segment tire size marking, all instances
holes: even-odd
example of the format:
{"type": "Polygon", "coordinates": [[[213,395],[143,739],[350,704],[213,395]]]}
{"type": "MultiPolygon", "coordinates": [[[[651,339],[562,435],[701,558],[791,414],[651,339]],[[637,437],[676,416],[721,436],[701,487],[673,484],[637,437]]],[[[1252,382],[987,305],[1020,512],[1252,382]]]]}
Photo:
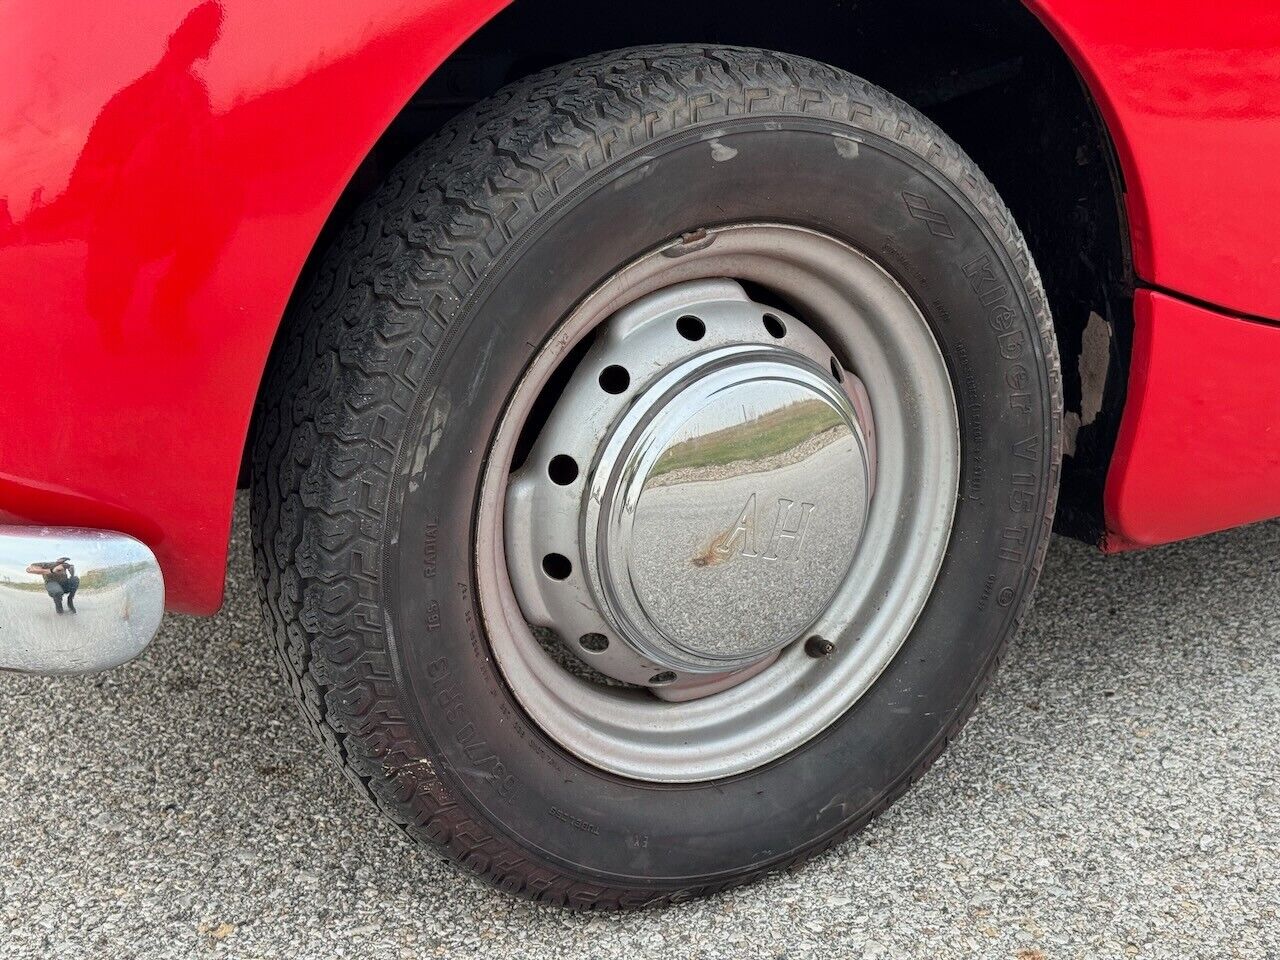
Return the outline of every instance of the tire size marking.
{"type": "Polygon", "coordinates": [[[471,719],[461,692],[451,681],[451,674],[447,658],[439,657],[427,666],[427,674],[432,686],[432,696],[443,712],[452,740],[463,753],[469,762],[468,771],[489,780],[504,801],[512,802],[518,787],[515,777],[509,774],[506,767],[481,736],[471,719]]]}

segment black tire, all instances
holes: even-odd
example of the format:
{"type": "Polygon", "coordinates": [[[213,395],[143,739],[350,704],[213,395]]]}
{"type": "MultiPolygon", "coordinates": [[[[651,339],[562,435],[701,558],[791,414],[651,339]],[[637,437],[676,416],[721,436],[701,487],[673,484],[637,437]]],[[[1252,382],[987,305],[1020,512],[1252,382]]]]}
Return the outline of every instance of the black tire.
{"type": "Polygon", "coordinates": [[[1036,269],[1013,220],[989,182],[949,138],[916,111],[858,77],[802,58],[742,48],[669,46],[619,51],[560,66],[513,85],[468,111],[403,161],[347,227],[287,323],[269,373],[254,444],[253,519],[261,599],[286,675],[308,722],[354,784],[406,832],[508,891],[579,908],[631,907],[707,894],[801,862],[859,829],[920,777],[966,720],[1025,610],[1047,546],[1059,468],[1060,379],[1052,325],[1036,269]],[[697,227],[755,219],[797,223],[834,234],[877,259],[922,306],[948,364],[961,416],[961,486],[950,544],[932,595],[908,641],[868,693],[826,732],[768,766],[712,783],[652,785],[629,781],[580,763],[527,721],[489,653],[476,606],[472,526],[486,446],[520,371],[579,297],[636,255],[697,227]],[[743,139],[731,189],[719,190],[708,152],[682,149],[709,125],[743,139]],[[856,134],[862,159],[841,167],[827,137],[856,134]]]}

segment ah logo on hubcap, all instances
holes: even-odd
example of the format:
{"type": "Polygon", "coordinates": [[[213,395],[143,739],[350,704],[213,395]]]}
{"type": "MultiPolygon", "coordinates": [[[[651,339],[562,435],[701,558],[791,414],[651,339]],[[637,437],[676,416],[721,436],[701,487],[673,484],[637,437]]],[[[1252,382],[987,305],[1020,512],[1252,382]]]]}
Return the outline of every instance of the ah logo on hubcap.
{"type": "Polygon", "coordinates": [[[796,561],[801,555],[811,516],[816,504],[779,497],[772,530],[761,554],[757,549],[757,495],[753,492],[748,498],[727,538],[714,549],[724,559],[730,559],[735,553],[747,558],[796,561]]]}

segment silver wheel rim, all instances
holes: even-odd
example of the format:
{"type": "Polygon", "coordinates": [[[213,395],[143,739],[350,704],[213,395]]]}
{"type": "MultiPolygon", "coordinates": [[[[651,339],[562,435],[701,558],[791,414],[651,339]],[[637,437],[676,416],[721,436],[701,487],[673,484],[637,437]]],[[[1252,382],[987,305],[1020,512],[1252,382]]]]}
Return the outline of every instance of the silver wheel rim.
{"type": "MultiPolygon", "coordinates": [[[[605,282],[570,315],[534,359],[511,399],[490,448],[477,519],[476,561],[480,604],[495,659],[513,693],[533,721],[557,744],[586,762],[619,775],[652,782],[694,782],[739,774],[786,755],[825,729],[853,706],[891,661],[911,631],[931,591],[946,549],[959,485],[959,442],[956,406],[946,365],[925,319],[903,288],[870,259],[835,238],[791,225],[747,224],[700,232],[644,256],[605,282]],[[508,510],[508,498],[531,483],[528,468],[512,482],[511,458],[535,400],[574,344],[630,307],[657,326],[677,312],[697,313],[718,302],[736,316],[765,308],[748,298],[736,281],[753,283],[780,294],[795,310],[780,314],[804,342],[786,357],[733,331],[688,348],[685,364],[701,364],[676,389],[702,389],[717,370],[738,390],[757,375],[825,399],[817,378],[823,353],[834,354],[865,392],[845,386],[828,401],[847,421],[851,408],[858,414],[841,434],[841,464],[867,466],[865,515],[845,532],[848,560],[834,583],[813,591],[822,608],[787,622],[783,646],[720,662],[704,650],[668,649],[656,634],[674,627],[621,601],[598,601],[595,613],[633,659],[605,670],[630,680],[642,663],[682,665],[677,683],[700,697],[660,700],[662,682],[648,690],[602,685],[566,668],[540,645],[529,623],[556,621],[542,598],[530,601],[531,567],[548,543],[524,543],[527,525],[508,510]],[[702,370],[716,350],[734,351],[710,375],[702,370]],[[809,637],[819,638],[825,655],[815,656],[809,637]],[[639,643],[645,631],[656,631],[652,643],[639,643]]],[[[605,469],[619,454],[597,448],[582,467],[583,511],[570,580],[597,600],[616,576],[610,539],[597,536],[601,515],[610,522],[601,477],[632,474],[605,469]]],[[[655,394],[638,389],[603,435],[619,448],[641,428],[616,426],[655,394]]],[[[680,361],[654,354],[653,369],[640,378],[648,390],[663,376],[679,378],[680,361]]]]}

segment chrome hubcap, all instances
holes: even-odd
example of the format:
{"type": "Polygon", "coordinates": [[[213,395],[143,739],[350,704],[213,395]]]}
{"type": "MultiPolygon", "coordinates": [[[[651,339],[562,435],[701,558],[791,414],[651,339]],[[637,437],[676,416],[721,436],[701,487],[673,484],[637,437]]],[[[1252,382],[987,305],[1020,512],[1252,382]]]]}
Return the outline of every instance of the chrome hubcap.
{"type": "Polygon", "coordinates": [[[706,230],[688,244],[680,239],[627,265],[584,299],[533,358],[490,444],[476,521],[475,568],[484,632],[496,663],[533,726],[580,760],[623,776],[654,782],[689,782],[739,774],[788,754],[834,722],[862,697],[905,642],[931,591],[946,550],[961,474],[958,417],[949,373],[927,322],[907,293],[876,262],[831,236],[784,224],[742,224],[706,230]],[[782,312],[748,295],[766,289],[793,308],[782,312]]]}
{"type": "Polygon", "coordinates": [[[617,680],[650,687],[665,699],[681,699],[722,689],[800,637],[830,604],[856,553],[871,494],[874,437],[865,389],[816,333],[785,312],[752,301],[739,284],[725,280],[701,280],[676,285],[634,303],[607,320],[553,408],[524,466],[512,476],[506,503],[507,557],[517,598],[533,623],[553,629],[592,667],[617,680]]]}

